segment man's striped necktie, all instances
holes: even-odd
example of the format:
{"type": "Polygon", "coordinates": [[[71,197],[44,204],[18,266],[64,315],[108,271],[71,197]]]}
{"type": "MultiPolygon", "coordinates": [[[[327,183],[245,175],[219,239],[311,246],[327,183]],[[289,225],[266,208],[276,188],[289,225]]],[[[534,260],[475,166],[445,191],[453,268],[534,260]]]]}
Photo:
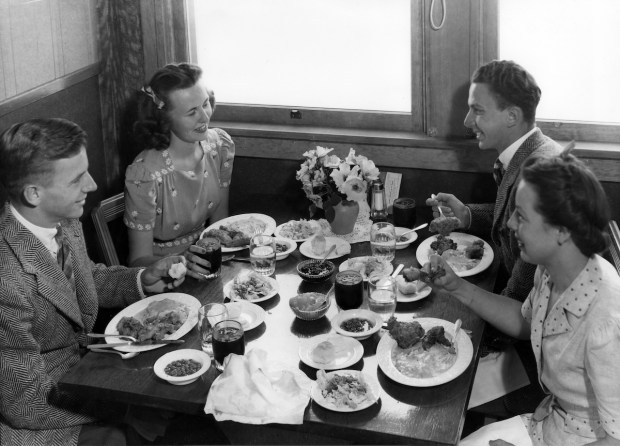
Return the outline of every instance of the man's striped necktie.
{"type": "Polygon", "coordinates": [[[505,172],[502,162],[497,158],[494,164],[493,171],[493,176],[497,185],[499,186],[502,180],[503,176],[505,172]]]}
{"type": "Polygon", "coordinates": [[[69,281],[74,291],[75,289],[75,283],[74,274],[72,266],[72,257],[69,245],[66,241],[61,226],[58,226],[57,233],[55,237],[57,243],[59,247],[57,255],[57,261],[62,270],[69,281]]]}

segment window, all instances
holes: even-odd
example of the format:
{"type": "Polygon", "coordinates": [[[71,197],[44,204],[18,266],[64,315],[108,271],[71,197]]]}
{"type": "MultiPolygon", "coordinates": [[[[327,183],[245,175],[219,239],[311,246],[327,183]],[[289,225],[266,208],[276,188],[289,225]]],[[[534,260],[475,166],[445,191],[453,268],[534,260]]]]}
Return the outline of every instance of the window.
{"type": "Polygon", "coordinates": [[[554,138],[617,142],[620,137],[620,58],[616,57],[615,43],[620,41],[620,28],[616,25],[620,19],[620,3],[616,0],[599,0],[595,2],[587,0],[500,0],[498,17],[499,39],[499,58],[515,60],[534,75],[543,92],[536,116],[540,126],[554,138]],[[524,23],[528,29],[524,33],[524,23]]]}

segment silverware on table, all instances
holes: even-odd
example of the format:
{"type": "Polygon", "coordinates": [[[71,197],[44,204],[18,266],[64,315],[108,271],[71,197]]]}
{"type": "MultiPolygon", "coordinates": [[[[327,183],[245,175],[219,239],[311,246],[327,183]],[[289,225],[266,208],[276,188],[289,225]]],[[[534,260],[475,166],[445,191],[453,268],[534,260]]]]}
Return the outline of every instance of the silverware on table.
{"type": "Polygon", "coordinates": [[[144,346],[153,345],[176,344],[181,344],[185,342],[184,340],[180,339],[178,340],[173,340],[143,341],[133,342],[133,341],[117,343],[99,344],[92,344],[87,346],[88,349],[102,349],[118,347],[123,346],[144,346]]]}
{"type": "Polygon", "coordinates": [[[97,349],[93,348],[92,347],[91,352],[96,353],[107,353],[118,354],[123,359],[129,359],[134,357],[138,355],[140,353],[138,352],[126,352],[126,353],[111,349],[105,349],[99,348],[97,349]]]}
{"type": "Polygon", "coordinates": [[[133,337],[128,335],[112,334],[105,334],[91,333],[87,333],[87,337],[95,338],[99,338],[116,337],[120,339],[128,341],[137,342],[137,339],[133,337]]]}

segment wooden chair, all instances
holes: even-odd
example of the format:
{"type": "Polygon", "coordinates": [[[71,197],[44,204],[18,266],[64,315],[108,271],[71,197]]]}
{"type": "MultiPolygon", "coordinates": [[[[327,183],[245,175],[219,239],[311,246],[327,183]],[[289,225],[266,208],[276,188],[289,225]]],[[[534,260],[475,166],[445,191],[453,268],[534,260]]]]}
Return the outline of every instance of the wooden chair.
{"type": "Polygon", "coordinates": [[[617,222],[614,220],[610,220],[608,224],[608,231],[611,241],[609,248],[609,259],[615,266],[620,275],[620,231],[617,222]]]}
{"type": "Polygon", "coordinates": [[[122,217],[124,213],[125,209],[124,193],[120,193],[102,201],[92,210],[91,214],[97,235],[104,262],[107,266],[125,264],[127,249],[127,230],[122,221],[122,217]],[[119,262],[119,254],[125,254],[120,257],[124,262],[119,262]],[[111,236],[114,232],[114,238],[111,236]]]}

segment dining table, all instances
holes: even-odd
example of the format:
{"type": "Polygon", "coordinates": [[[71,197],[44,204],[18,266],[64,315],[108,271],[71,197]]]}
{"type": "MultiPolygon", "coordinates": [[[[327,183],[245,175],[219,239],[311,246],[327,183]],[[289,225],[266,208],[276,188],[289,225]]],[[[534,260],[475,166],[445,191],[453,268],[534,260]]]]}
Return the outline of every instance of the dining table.
{"type": "MultiPolygon", "coordinates": [[[[397,303],[396,314],[399,320],[427,317],[442,319],[453,323],[459,318],[473,345],[473,354],[468,366],[461,374],[448,382],[428,387],[418,387],[399,383],[386,375],[378,363],[376,350],[382,336],[390,336],[384,328],[361,342],[364,356],[348,368],[362,371],[378,381],[381,391],[378,401],[366,409],[350,412],[340,412],[329,410],[310,399],[304,413],[303,424],[248,425],[229,421],[221,422],[225,432],[252,432],[253,443],[260,443],[261,428],[281,433],[285,443],[294,442],[295,435],[316,435],[335,443],[450,445],[458,444],[462,431],[478,360],[481,341],[485,327],[484,321],[455,298],[445,293],[434,291],[419,301],[397,303]]],[[[201,349],[197,325],[181,338],[185,341],[182,345],[172,344],[141,353],[130,359],[123,359],[118,355],[89,352],[58,382],[61,390],[78,394],[83,398],[106,400],[194,415],[213,416],[203,413],[211,384],[222,373],[213,366],[196,381],[184,386],[173,385],[157,377],[153,369],[154,363],[164,354],[180,348],[201,349]]],[[[314,381],[318,371],[300,360],[300,345],[309,338],[334,332],[331,321],[338,313],[337,305],[332,304],[325,316],[317,320],[307,321],[297,318],[289,306],[289,299],[303,292],[328,292],[333,285],[335,274],[322,283],[305,282],[297,273],[297,264],[306,258],[298,249],[277,263],[274,276],[280,290],[273,298],[256,303],[266,311],[264,322],[245,333],[246,353],[256,347],[268,351],[269,359],[301,371],[314,381]]],[[[223,292],[224,286],[243,270],[251,268],[249,263],[232,260],[222,263],[220,277],[202,282],[187,276],[182,286],[173,291],[191,295],[203,304],[227,301],[223,292]]],[[[418,231],[418,238],[408,247],[396,251],[392,265],[419,266],[415,252],[420,242],[434,235],[426,228],[418,231]]],[[[488,268],[465,279],[486,290],[493,290],[498,269],[498,263],[496,255],[488,268]]],[[[370,242],[351,243],[351,253],[332,260],[338,266],[348,258],[371,255],[370,242]]],[[[278,224],[299,219],[299,215],[282,212],[273,216],[278,224]]],[[[418,224],[432,219],[429,209],[426,213],[418,211],[418,224]]],[[[238,257],[248,257],[248,249],[233,253],[238,257]]],[[[362,307],[367,307],[367,289],[362,307]]],[[[243,441],[231,437],[231,443],[243,441]]]]}

